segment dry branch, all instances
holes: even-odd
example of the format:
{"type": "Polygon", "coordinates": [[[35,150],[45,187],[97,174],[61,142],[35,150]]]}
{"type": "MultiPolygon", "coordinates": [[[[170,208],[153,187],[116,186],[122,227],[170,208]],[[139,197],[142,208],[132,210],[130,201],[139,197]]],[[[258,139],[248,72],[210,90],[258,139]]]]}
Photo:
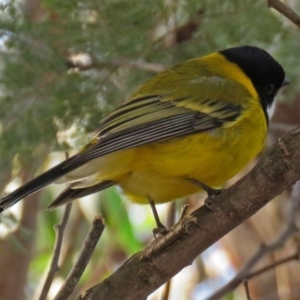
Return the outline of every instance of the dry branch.
{"type": "Polygon", "coordinates": [[[282,2],[278,0],[267,0],[267,4],[268,6],[273,8],[283,15],[297,26],[300,28],[300,16],[294,11],[289,7],[282,2]]]}
{"type": "Polygon", "coordinates": [[[103,220],[101,216],[96,216],[93,221],[90,229],[84,242],[76,262],[73,267],[64,283],[54,299],[55,300],[62,300],[69,299],[70,295],[73,293],[74,289],[82,275],[86,267],[97,244],[101,236],[104,229],[104,224],[103,220]]]}
{"type": "Polygon", "coordinates": [[[276,143],[262,158],[252,170],[235,184],[210,201],[210,210],[204,205],[172,227],[167,235],[159,238],[151,243],[142,251],[138,253],[131,258],[111,276],[92,288],[82,299],[88,300],[103,299],[146,299],[148,295],[154,291],[185,267],[191,264],[194,259],[206,249],[259,210],[277,195],[281,193],[288,187],[294,184],[300,177],[300,128],[296,128],[281,139],[281,143],[276,143]],[[287,148],[290,154],[286,156],[282,144],[287,148]]]}
{"type": "Polygon", "coordinates": [[[40,295],[38,300],[42,300],[46,299],[51,286],[53,281],[56,274],[59,270],[59,264],[58,266],[63,239],[64,231],[68,221],[72,206],[72,203],[67,204],[65,208],[63,216],[62,221],[60,224],[55,226],[54,228],[56,232],[56,238],[53,253],[48,273],[40,295]]]}
{"type": "Polygon", "coordinates": [[[295,260],[299,261],[300,259],[300,249],[297,249],[294,254],[270,264],[270,265],[264,267],[247,275],[247,278],[248,280],[261,274],[275,268],[280,265],[295,260]]]}
{"type": "Polygon", "coordinates": [[[300,206],[300,182],[298,181],[294,187],[291,200],[291,205],[289,213],[285,230],[271,243],[267,245],[262,245],[243,267],[229,283],[228,283],[207,299],[208,300],[216,300],[220,298],[236,288],[243,280],[249,278],[250,272],[259,261],[266,255],[273,252],[278,249],[283,247],[287,240],[293,236],[298,230],[296,223],[296,218],[297,218],[300,206]]]}

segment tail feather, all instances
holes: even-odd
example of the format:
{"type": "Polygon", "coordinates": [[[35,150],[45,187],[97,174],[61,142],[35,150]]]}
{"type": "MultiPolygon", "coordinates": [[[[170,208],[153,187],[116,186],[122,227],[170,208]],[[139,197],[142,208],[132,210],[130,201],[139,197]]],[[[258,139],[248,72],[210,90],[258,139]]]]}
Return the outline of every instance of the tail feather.
{"type": "Polygon", "coordinates": [[[78,198],[84,197],[89,195],[100,191],[114,185],[116,183],[112,181],[104,181],[92,186],[86,188],[76,189],[72,189],[72,185],[64,190],[47,208],[47,209],[51,210],[57,207],[68,203],[78,198]]]}
{"type": "Polygon", "coordinates": [[[87,159],[83,159],[78,164],[78,158],[82,156],[84,158],[85,154],[84,153],[80,153],[73,156],[52,168],[44,173],[43,173],[30,181],[17,189],[0,200],[0,212],[6,209],[21,200],[25,197],[38,191],[44,187],[54,182],[61,177],[74,170],[79,167],[85,163],[87,159]]]}

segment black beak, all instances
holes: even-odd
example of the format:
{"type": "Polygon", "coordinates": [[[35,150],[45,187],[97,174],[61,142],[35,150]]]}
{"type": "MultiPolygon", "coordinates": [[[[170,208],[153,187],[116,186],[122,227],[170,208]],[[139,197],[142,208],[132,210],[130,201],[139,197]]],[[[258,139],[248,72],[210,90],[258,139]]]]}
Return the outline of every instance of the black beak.
{"type": "Polygon", "coordinates": [[[282,83],[281,87],[282,87],[286,86],[290,84],[290,81],[289,80],[285,78],[283,82],[282,83]]]}

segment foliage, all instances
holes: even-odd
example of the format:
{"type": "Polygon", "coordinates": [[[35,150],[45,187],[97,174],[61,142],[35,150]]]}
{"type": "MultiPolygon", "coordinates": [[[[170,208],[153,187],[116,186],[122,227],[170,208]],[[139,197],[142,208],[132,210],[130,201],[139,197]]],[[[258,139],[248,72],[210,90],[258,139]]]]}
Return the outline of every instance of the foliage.
{"type": "Polygon", "coordinates": [[[278,48],[278,43],[274,42],[278,35],[283,35],[285,31],[280,20],[268,10],[263,1],[238,1],[178,1],[169,6],[156,1],[89,1],[67,4],[56,1],[44,1],[43,6],[46,11],[43,22],[33,22],[24,16],[18,2],[10,2],[2,6],[2,16],[1,27],[3,46],[2,61],[3,67],[1,79],[2,93],[0,105],[1,129],[1,140],[5,146],[4,159],[18,153],[23,157],[32,156],[32,149],[36,149],[44,145],[52,149],[57,149],[56,136],[57,130],[65,130],[74,125],[82,136],[93,130],[106,112],[124,100],[124,95],[129,95],[132,90],[152,74],[141,69],[133,70],[125,64],[116,68],[113,64],[80,72],[68,68],[67,60],[72,54],[89,53],[99,65],[123,58],[130,60],[142,59],[148,62],[158,63],[169,66],[186,59],[237,44],[255,44],[267,48],[278,48]],[[166,41],[175,32],[175,26],[183,26],[192,21],[196,27],[190,39],[181,43],[166,41]],[[259,18],[260,22],[259,26],[254,26],[253,20],[259,18]]]}

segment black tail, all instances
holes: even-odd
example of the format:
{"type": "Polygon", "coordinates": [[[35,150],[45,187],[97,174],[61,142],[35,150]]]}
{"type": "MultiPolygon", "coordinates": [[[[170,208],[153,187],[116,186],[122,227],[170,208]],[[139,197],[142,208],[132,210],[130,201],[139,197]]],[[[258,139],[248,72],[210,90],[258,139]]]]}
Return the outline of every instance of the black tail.
{"type": "Polygon", "coordinates": [[[78,198],[84,197],[89,195],[100,191],[114,185],[116,183],[112,181],[103,181],[93,186],[85,188],[77,189],[72,189],[72,186],[71,186],[67,188],[49,205],[47,209],[51,210],[57,207],[68,203],[78,198]]]}
{"type": "Polygon", "coordinates": [[[44,187],[54,182],[59,178],[78,168],[89,160],[85,153],[78,153],[42,174],[20,187],[13,192],[4,197],[0,201],[0,212],[6,209],[21,200],[25,197],[38,191],[44,187]]]}

